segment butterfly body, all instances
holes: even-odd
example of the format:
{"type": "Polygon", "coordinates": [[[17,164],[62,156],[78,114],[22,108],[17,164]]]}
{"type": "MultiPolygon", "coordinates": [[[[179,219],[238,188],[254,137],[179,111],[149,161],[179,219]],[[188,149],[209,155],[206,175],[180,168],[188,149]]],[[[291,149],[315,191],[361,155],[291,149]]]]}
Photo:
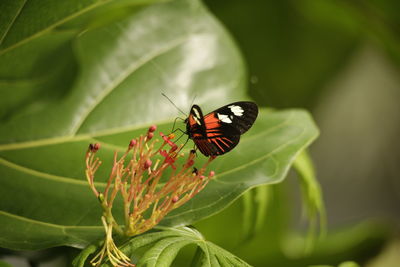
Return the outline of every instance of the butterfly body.
{"type": "Polygon", "coordinates": [[[190,111],[189,117],[185,120],[186,124],[186,133],[188,134],[189,138],[193,140],[199,150],[206,156],[216,156],[224,154],[230,151],[239,143],[240,135],[246,132],[253,124],[258,114],[258,108],[256,104],[252,102],[241,101],[239,102],[235,102],[222,107],[204,116],[201,109],[198,105],[193,105],[190,111]]]}

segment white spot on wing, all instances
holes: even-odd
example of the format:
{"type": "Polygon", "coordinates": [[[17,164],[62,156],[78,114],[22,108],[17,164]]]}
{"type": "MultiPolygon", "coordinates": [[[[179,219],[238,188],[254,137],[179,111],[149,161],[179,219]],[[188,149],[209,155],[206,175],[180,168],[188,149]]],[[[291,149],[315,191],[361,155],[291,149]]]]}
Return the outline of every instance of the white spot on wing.
{"type": "Polygon", "coordinates": [[[234,105],[231,105],[227,107],[230,108],[231,112],[236,116],[242,116],[244,112],[243,108],[239,106],[234,105]]]}
{"type": "Polygon", "coordinates": [[[217,113],[218,119],[225,123],[232,123],[232,121],[228,116],[228,115],[221,114],[217,113]]]}
{"type": "Polygon", "coordinates": [[[198,119],[200,116],[199,111],[195,108],[193,109],[196,116],[198,119]]]}
{"type": "Polygon", "coordinates": [[[198,125],[201,125],[201,123],[199,119],[200,118],[200,114],[198,110],[195,108],[193,108],[193,110],[195,114],[195,116],[193,116],[194,119],[198,125]]]}

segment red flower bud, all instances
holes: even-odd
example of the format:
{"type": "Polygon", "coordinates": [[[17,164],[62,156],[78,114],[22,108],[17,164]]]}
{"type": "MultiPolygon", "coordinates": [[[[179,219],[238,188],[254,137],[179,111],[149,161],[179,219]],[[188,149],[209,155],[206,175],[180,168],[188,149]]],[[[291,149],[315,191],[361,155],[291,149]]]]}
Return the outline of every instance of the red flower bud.
{"type": "Polygon", "coordinates": [[[100,149],[100,147],[101,147],[99,143],[95,143],[94,147],[96,151],[100,149]]]}
{"type": "Polygon", "coordinates": [[[144,164],[144,168],[147,169],[150,167],[151,167],[152,163],[153,162],[149,159],[147,159],[144,164]]]}
{"type": "Polygon", "coordinates": [[[148,132],[154,132],[156,130],[157,126],[155,125],[153,125],[149,127],[148,132]]]}
{"type": "Polygon", "coordinates": [[[154,135],[154,133],[152,132],[148,132],[147,137],[148,140],[152,139],[154,135]]]}
{"type": "Polygon", "coordinates": [[[133,148],[137,143],[136,139],[132,139],[129,144],[129,148],[133,148]]]}
{"type": "Polygon", "coordinates": [[[176,203],[179,199],[179,198],[176,194],[172,199],[172,203],[176,203]]]}
{"type": "Polygon", "coordinates": [[[90,144],[89,147],[90,151],[94,153],[98,151],[100,148],[100,144],[98,143],[94,143],[96,144],[90,144]]]}

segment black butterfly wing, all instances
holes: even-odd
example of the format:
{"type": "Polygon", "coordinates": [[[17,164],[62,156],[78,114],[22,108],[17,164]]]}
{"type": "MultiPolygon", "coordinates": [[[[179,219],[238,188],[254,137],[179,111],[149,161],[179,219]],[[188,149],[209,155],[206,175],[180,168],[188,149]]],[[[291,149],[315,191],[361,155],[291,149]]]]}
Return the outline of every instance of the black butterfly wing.
{"type": "Polygon", "coordinates": [[[240,135],[247,131],[253,125],[258,113],[258,108],[255,103],[240,101],[224,106],[204,116],[199,106],[193,104],[187,123],[187,131],[190,137],[202,153],[206,156],[215,156],[224,154],[230,151],[239,143],[240,135]]]}
{"type": "Polygon", "coordinates": [[[237,130],[242,134],[244,133],[252,126],[258,115],[258,106],[254,102],[244,101],[238,101],[240,102],[235,102],[224,106],[206,115],[205,118],[214,113],[217,118],[221,121],[221,124],[229,128],[231,127],[237,130]]]}

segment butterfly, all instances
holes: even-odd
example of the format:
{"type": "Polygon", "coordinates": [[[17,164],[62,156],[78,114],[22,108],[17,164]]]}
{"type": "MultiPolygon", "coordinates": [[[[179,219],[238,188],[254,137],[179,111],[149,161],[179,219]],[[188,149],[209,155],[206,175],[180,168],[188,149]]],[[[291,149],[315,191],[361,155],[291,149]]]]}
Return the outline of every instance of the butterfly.
{"type": "Polygon", "coordinates": [[[192,105],[189,116],[185,119],[186,127],[186,133],[188,134],[189,138],[193,140],[197,148],[206,156],[215,156],[222,155],[232,150],[239,142],[240,136],[250,129],[257,117],[258,113],[258,106],[253,102],[241,101],[226,105],[211,112],[204,116],[201,108],[197,105],[192,105]]]}

